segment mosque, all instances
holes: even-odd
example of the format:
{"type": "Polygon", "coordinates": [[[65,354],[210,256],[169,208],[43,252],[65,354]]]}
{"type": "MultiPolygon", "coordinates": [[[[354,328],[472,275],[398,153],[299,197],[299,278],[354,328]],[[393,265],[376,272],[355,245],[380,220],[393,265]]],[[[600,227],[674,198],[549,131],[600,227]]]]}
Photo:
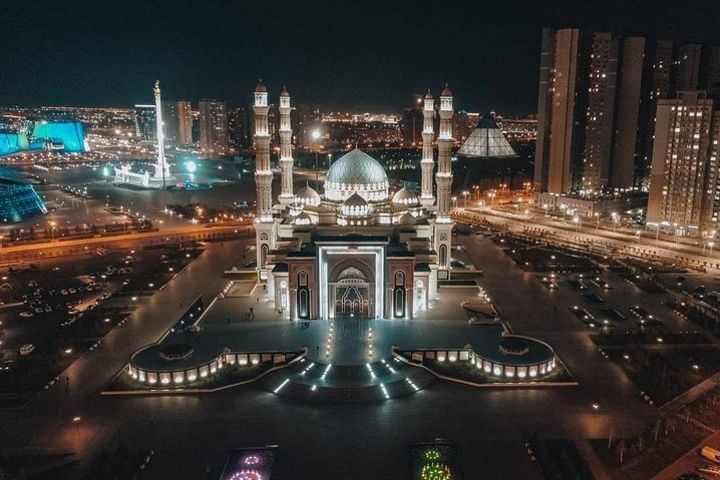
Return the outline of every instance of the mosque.
{"type": "Polygon", "coordinates": [[[255,89],[254,96],[257,214],[255,220],[258,275],[276,309],[291,320],[353,318],[381,319],[411,319],[417,312],[427,308],[438,295],[438,283],[449,279],[453,223],[450,217],[451,189],[453,177],[451,164],[453,97],[447,85],[441,92],[437,112],[433,95],[428,91],[424,98],[423,146],[421,164],[421,191],[419,195],[404,187],[391,194],[387,173],[378,161],[359,149],[352,150],[334,162],[328,169],[322,193],[307,186],[294,192],[290,95],[284,87],[279,96],[280,128],[280,192],[275,203],[272,197],[273,174],[270,163],[270,135],[268,127],[268,90],[261,82],[255,89]],[[435,139],[434,120],[436,113],[440,118],[438,135],[435,139]],[[433,142],[438,145],[437,168],[435,164],[433,142]]]}

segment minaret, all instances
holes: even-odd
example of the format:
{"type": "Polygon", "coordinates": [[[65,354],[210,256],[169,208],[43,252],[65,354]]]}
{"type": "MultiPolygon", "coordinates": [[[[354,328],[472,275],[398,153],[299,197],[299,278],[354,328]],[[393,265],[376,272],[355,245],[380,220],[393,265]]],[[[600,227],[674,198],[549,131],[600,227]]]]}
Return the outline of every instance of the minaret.
{"type": "Polygon", "coordinates": [[[261,222],[272,222],[272,179],[273,175],[270,164],[270,150],[269,152],[270,138],[268,124],[268,95],[266,87],[260,82],[256,87],[254,93],[255,135],[255,153],[256,169],[255,173],[256,193],[256,221],[261,222]]]}
{"type": "Polygon", "coordinates": [[[421,191],[420,202],[426,208],[430,207],[434,204],[433,189],[433,180],[432,178],[434,166],[433,152],[434,128],[434,99],[429,89],[424,98],[423,117],[424,118],[422,135],[423,143],[421,165],[422,178],[421,181],[421,191]]]}
{"type": "Polygon", "coordinates": [[[159,80],[156,80],[153,91],[154,92],[156,113],[156,126],[157,148],[157,155],[155,171],[155,178],[162,179],[163,184],[163,188],[165,188],[165,181],[169,172],[165,157],[164,134],[162,113],[161,96],[160,84],[159,80]]]}
{"type": "Polygon", "coordinates": [[[279,203],[286,205],[292,203],[294,199],[293,186],[293,168],[292,145],[291,141],[292,135],[292,131],[290,115],[291,109],[289,93],[284,86],[280,94],[279,108],[280,116],[280,126],[279,130],[280,144],[280,155],[279,160],[281,172],[281,192],[279,196],[279,203]]]}
{"type": "Polygon", "coordinates": [[[438,145],[438,170],[436,175],[437,191],[437,212],[438,221],[449,221],[448,214],[450,210],[451,189],[453,178],[451,164],[451,150],[453,142],[452,135],[453,100],[452,93],[446,84],[440,96],[440,122],[439,133],[437,141],[438,145]]]}

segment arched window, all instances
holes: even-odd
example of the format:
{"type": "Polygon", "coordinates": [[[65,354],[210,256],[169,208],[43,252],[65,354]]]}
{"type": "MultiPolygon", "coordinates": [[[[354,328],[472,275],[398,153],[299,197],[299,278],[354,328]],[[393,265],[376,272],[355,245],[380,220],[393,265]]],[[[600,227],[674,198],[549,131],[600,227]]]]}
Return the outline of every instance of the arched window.
{"type": "Polygon", "coordinates": [[[305,319],[309,318],[309,295],[308,291],[306,287],[298,290],[298,318],[305,319]]]}
{"type": "Polygon", "coordinates": [[[280,299],[281,309],[285,310],[286,308],[287,310],[288,302],[288,283],[284,280],[280,282],[280,299]]]}
{"type": "Polygon", "coordinates": [[[260,236],[260,240],[266,240],[264,241],[268,240],[268,235],[266,233],[262,233],[260,236]]]}
{"type": "Polygon", "coordinates": [[[263,244],[261,247],[261,251],[260,268],[265,268],[268,252],[269,254],[269,248],[267,244],[263,244]]]}
{"type": "Polygon", "coordinates": [[[403,318],[405,315],[405,290],[403,286],[396,286],[393,290],[393,312],[395,318],[403,318]]]}
{"type": "Polygon", "coordinates": [[[310,302],[308,280],[308,274],[304,271],[300,271],[297,276],[298,281],[297,298],[297,316],[301,319],[306,319],[310,318],[310,302]]]}
{"type": "Polygon", "coordinates": [[[444,244],[440,246],[439,251],[439,264],[441,267],[445,267],[447,263],[447,248],[444,244]]]}

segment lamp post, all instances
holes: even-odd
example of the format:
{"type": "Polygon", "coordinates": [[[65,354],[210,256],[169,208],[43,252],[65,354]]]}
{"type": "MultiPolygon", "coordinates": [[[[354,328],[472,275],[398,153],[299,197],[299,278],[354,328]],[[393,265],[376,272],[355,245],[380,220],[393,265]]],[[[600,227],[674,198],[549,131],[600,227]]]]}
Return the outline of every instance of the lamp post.
{"type": "Polygon", "coordinates": [[[321,133],[318,129],[314,129],[311,133],[311,137],[314,143],[315,157],[316,182],[316,191],[319,191],[319,181],[318,160],[319,142],[318,142],[321,137],[321,133]]]}
{"type": "Polygon", "coordinates": [[[596,230],[599,230],[600,222],[600,214],[599,212],[595,212],[594,215],[596,218],[596,230]]]}
{"type": "Polygon", "coordinates": [[[464,198],[464,208],[467,208],[467,199],[469,195],[469,192],[467,191],[463,191],[462,194],[464,198]]]}
{"type": "Polygon", "coordinates": [[[55,240],[54,239],[54,232],[56,224],[56,222],[54,221],[50,221],[49,224],[51,228],[51,241],[55,240]]]}

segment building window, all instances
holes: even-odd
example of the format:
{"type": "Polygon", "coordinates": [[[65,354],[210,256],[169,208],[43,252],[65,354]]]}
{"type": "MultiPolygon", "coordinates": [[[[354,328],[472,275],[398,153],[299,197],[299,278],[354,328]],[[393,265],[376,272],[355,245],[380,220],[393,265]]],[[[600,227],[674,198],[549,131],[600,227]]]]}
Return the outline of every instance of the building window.
{"type": "Polygon", "coordinates": [[[447,248],[444,244],[440,246],[439,251],[439,264],[441,267],[445,267],[447,262],[447,248]]]}
{"type": "Polygon", "coordinates": [[[260,268],[265,268],[266,264],[267,256],[269,252],[269,248],[267,244],[262,244],[261,249],[260,268]]]}
{"type": "Polygon", "coordinates": [[[405,290],[403,286],[395,286],[393,291],[394,317],[397,318],[403,318],[405,315],[405,290]]]}

